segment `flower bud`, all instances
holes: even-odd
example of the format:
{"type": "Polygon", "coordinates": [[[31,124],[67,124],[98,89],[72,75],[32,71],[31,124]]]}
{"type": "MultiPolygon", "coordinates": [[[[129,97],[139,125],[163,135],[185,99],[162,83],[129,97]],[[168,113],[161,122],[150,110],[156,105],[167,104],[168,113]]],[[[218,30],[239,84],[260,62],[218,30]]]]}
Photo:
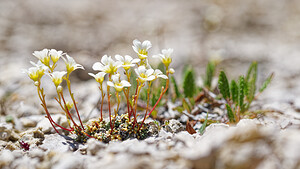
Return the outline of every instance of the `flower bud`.
{"type": "Polygon", "coordinates": [[[172,68],[170,68],[169,71],[170,74],[174,74],[175,72],[176,71],[172,68]]]}
{"type": "Polygon", "coordinates": [[[73,106],[74,104],[69,102],[68,100],[66,103],[66,107],[68,108],[69,111],[73,106]]]}
{"type": "Polygon", "coordinates": [[[57,92],[59,92],[59,93],[63,91],[63,87],[62,86],[58,86],[57,88],[57,92]]]}
{"type": "Polygon", "coordinates": [[[38,80],[37,82],[36,80],[34,83],[35,86],[38,86],[39,84],[38,80]]]}

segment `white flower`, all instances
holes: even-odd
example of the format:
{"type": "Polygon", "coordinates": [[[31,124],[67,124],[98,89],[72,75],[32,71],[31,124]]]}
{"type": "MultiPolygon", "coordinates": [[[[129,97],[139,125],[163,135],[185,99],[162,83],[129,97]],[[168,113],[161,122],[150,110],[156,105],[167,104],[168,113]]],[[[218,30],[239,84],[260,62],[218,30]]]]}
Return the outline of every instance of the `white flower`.
{"type": "Polygon", "coordinates": [[[50,64],[50,56],[48,55],[49,51],[48,49],[44,49],[41,51],[34,51],[33,55],[38,58],[41,62],[47,66],[51,65],[50,64]]]}
{"type": "Polygon", "coordinates": [[[62,57],[65,62],[67,71],[67,73],[71,73],[73,71],[77,69],[83,69],[85,68],[81,65],[76,63],[74,59],[68,55],[66,53],[66,59],[63,57],[62,57]]]}
{"type": "Polygon", "coordinates": [[[122,64],[122,63],[118,61],[114,61],[111,57],[111,56],[104,55],[101,60],[101,63],[99,62],[94,63],[92,67],[94,71],[95,70],[98,71],[102,71],[106,73],[113,74],[117,71],[117,70],[122,64]]]}
{"type": "Polygon", "coordinates": [[[34,82],[39,81],[37,80],[41,77],[40,75],[40,69],[37,67],[32,67],[27,70],[26,69],[22,70],[22,72],[27,74],[31,80],[32,79],[34,82]]]}
{"type": "Polygon", "coordinates": [[[124,87],[130,87],[131,85],[128,81],[124,80],[120,81],[120,74],[115,74],[117,75],[112,75],[112,82],[110,81],[107,82],[107,85],[113,87],[114,87],[117,92],[121,92],[124,87]]]}
{"type": "Polygon", "coordinates": [[[133,42],[133,47],[132,45],[133,50],[137,53],[140,59],[144,59],[147,58],[148,52],[148,51],[152,46],[151,42],[147,40],[145,40],[142,44],[139,40],[135,39],[133,42]]]}
{"type": "Polygon", "coordinates": [[[120,61],[122,64],[121,66],[126,70],[127,70],[131,67],[134,67],[136,63],[137,63],[141,60],[139,59],[134,59],[130,56],[129,55],[125,55],[124,57],[120,55],[115,55],[116,60],[120,61]]]}
{"type": "Polygon", "coordinates": [[[37,81],[39,79],[44,75],[46,69],[47,70],[49,68],[40,62],[42,61],[38,61],[37,63],[32,62],[31,60],[30,62],[34,67],[29,68],[28,70],[24,69],[22,72],[27,74],[33,81],[37,81]]]}
{"type": "Polygon", "coordinates": [[[151,81],[155,79],[155,76],[153,75],[154,71],[153,69],[146,69],[145,66],[142,66],[138,67],[136,70],[135,68],[136,75],[137,73],[139,80],[142,82],[140,83],[144,83],[146,81],[151,81]]]}
{"type": "Polygon", "coordinates": [[[55,85],[57,88],[58,86],[62,81],[63,79],[62,80],[63,76],[68,72],[62,71],[55,71],[53,72],[48,74],[55,85]]]}
{"type": "Polygon", "coordinates": [[[89,73],[88,74],[93,77],[94,77],[97,82],[101,84],[102,84],[104,80],[104,76],[107,74],[104,72],[98,72],[97,74],[89,73]]]}
{"type": "Polygon", "coordinates": [[[159,58],[160,58],[163,63],[167,68],[172,61],[171,54],[173,53],[173,49],[171,48],[168,49],[164,49],[162,50],[162,54],[156,55],[155,55],[152,57],[159,58]]]}
{"type": "Polygon", "coordinates": [[[46,66],[39,60],[37,63],[35,63],[31,61],[30,62],[33,66],[37,67],[41,70],[40,71],[44,73],[44,71],[45,71],[49,68],[46,66]]]}
{"type": "Polygon", "coordinates": [[[153,74],[155,77],[155,79],[159,77],[164,79],[168,79],[168,77],[162,73],[162,71],[158,69],[156,69],[153,74]]]}
{"type": "Polygon", "coordinates": [[[52,63],[55,63],[59,60],[63,53],[63,51],[58,51],[54,49],[51,49],[49,52],[49,56],[50,56],[52,61],[54,62],[52,63]]]}

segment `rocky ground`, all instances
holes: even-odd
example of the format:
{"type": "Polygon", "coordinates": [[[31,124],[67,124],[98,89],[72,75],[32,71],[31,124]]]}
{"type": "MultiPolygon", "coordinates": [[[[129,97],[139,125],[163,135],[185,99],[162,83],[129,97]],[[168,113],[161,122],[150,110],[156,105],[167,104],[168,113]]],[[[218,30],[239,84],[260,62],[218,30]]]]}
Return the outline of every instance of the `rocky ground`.
{"type": "MultiPolygon", "coordinates": [[[[153,1],[113,1],[105,2],[96,0],[80,1],[58,1],[23,0],[7,1],[0,1],[0,168],[173,168],[187,168],[204,169],[208,168],[229,169],[252,168],[263,169],[268,168],[289,169],[300,168],[300,112],[300,66],[300,23],[298,18],[300,5],[298,0],[275,2],[271,0],[240,1],[236,0],[206,1],[153,1]],[[86,68],[72,74],[72,85],[84,120],[97,117],[99,113],[97,109],[91,111],[97,103],[99,95],[96,82],[86,74],[91,71],[92,64],[105,54],[128,54],[135,56],[130,45],[135,37],[141,40],[148,39],[154,44],[151,54],[157,54],[161,48],[174,47],[174,61],[172,65],[176,71],[176,80],[181,81],[181,71],[185,63],[195,67],[199,85],[204,74],[207,61],[212,57],[219,57],[223,60],[220,64],[232,78],[245,73],[249,64],[255,60],[259,62],[259,82],[266,78],[270,72],[275,72],[275,78],[269,87],[253,105],[252,109],[272,110],[264,116],[253,119],[242,119],[237,125],[213,124],[207,127],[204,134],[188,134],[177,120],[171,120],[168,127],[161,129],[158,135],[142,141],[134,139],[106,144],[91,139],[85,144],[76,143],[71,136],[61,136],[55,133],[45,117],[33,84],[27,76],[21,73],[21,69],[30,67],[29,60],[36,59],[30,54],[35,50],[46,48],[55,48],[67,52],[86,68]],[[23,141],[30,145],[28,152],[21,148],[19,141],[23,141]]],[[[67,123],[54,101],[49,101],[48,105],[55,121],[61,124],[67,123]]],[[[48,98],[53,98],[55,94],[54,87],[45,80],[48,98]]]]}

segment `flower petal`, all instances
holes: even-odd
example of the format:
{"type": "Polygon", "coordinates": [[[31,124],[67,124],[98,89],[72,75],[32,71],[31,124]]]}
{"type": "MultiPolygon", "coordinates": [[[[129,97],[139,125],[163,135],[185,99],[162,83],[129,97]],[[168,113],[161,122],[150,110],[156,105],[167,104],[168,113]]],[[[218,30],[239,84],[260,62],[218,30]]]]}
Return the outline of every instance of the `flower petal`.
{"type": "Polygon", "coordinates": [[[158,69],[157,68],[154,72],[155,75],[159,75],[162,74],[162,71],[158,69]]]}
{"type": "Polygon", "coordinates": [[[169,78],[165,75],[159,75],[156,77],[164,78],[162,79],[167,79],[169,78]]]}
{"type": "MultiPolygon", "coordinates": [[[[115,55],[116,60],[123,62],[124,62],[124,60],[123,56],[116,54],[118,55],[115,55]]],[[[126,60],[126,57],[125,58],[126,60]]]]}
{"type": "Polygon", "coordinates": [[[149,76],[153,74],[154,72],[154,70],[153,69],[149,69],[146,71],[146,75],[149,76]]]}
{"type": "Polygon", "coordinates": [[[156,76],[152,75],[148,77],[147,80],[147,81],[151,81],[155,79],[155,77],[156,76]]]}
{"type": "Polygon", "coordinates": [[[96,75],[92,73],[89,73],[87,74],[93,77],[96,78],[96,75]]]}
{"type": "Polygon", "coordinates": [[[143,48],[147,50],[149,50],[152,46],[151,42],[147,40],[145,40],[142,44],[143,48]]]}
{"type": "Polygon", "coordinates": [[[118,83],[119,82],[120,74],[114,74],[116,75],[112,75],[112,79],[114,83],[118,83]]]}
{"type": "Polygon", "coordinates": [[[104,55],[101,59],[101,63],[105,65],[109,64],[108,63],[108,58],[110,58],[106,55],[104,55]]]}
{"type": "Polygon", "coordinates": [[[146,70],[145,66],[139,66],[137,70],[139,72],[136,74],[146,73],[147,70],[146,70]]]}
{"type": "Polygon", "coordinates": [[[134,40],[133,41],[134,46],[138,48],[141,47],[142,44],[141,43],[139,40],[136,39],[134,40]]]}
{"type": "Polygon", "coordinates": [[[81,69],[85,70],[83,66],[79,64],[76,64],[75,67],[75,69],[81,69]]]}
{"type": "Polygon", "coordinates": [[[114,87],[114,86],[113,82],[109,81],[107,81],[107,85],[113,87],[114,87]]]}
{"type": "Polygon", "coordinates": [[[137,48],[134,46],[132,46],[132,47],[134,51],[134,52],[139,53],[137,48]]]}
{"type": "Polygon", "coordinates": [[[103,71],[104,69],[104,65],[103,65],[99,62],[97,62],[93,64],[92,69],[96,71],[103,71]]]}
{"type": "Polygon", "coordinates": [[[131,62],[133,59],[131,56],[127,55],[123,56],[125,57],[125,60],[123,61],[127,62],[131,62]]]}
{"type": "Polygon", "coordinates": [[[137,58],[132,60],[131,61],[132,64],[136,64],[136,63],[140,62],[140,59],[137,58]]]}
{"type": "Polygon", "coordinates": [[[124,80],[121,81],[122,86],[126,87],[130,87],[131,85],[128,81],[124,80]]]}

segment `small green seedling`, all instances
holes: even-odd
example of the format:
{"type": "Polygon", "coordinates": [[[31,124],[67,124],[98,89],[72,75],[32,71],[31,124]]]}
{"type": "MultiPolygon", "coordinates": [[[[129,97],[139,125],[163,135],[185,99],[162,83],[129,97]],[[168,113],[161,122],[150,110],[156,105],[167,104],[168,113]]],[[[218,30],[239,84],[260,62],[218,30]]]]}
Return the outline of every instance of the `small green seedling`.
{"type": "Polygon", "coordinates": [[[204,79],[204,87],[209,88],[207,89],[211,89],[212,85],[212,81],[215,74],[216,66],[216,62],[214,61],[209,61],[206,68],[206,73],[204,79]]]}
{"type": "Polygon", "coordinates": [[[257,84],[256,86],[257,78],[257,63],[253,62],[250,66],[246,75],[246,77],[242,76],[239,76],[239,80],[238,81],[232,80],[230,84],[229,83],[226,75],[224,71],[221,71],[219,75],[218,87],[220,92],[221,93],[223,98],[226,102],[226,107],[227,113],[230,123],[234,123],[239,121],[244,113],[247,112],[253,100],[255,100],[266,88],[270,83],[274,75],[273,73],[265,80],[263,84],[259,90],[257,90],[257,84]]]}

